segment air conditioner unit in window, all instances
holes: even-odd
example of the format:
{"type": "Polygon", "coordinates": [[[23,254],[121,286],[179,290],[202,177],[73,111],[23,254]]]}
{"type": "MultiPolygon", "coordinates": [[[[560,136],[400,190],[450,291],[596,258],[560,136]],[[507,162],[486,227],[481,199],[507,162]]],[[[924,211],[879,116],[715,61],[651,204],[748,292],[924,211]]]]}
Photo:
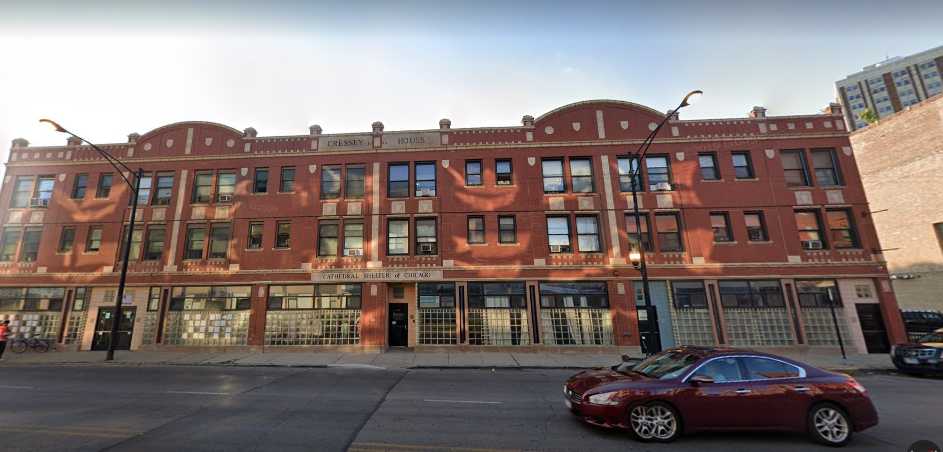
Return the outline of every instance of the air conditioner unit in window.
{"type": "Polygon", "coordinates": [[[362,256],[363,254],[363,250],[361,249],[348,249],[347,252],[347,256],[362,256]]]}
{"type": "Polygon", "coordinates": [[[664,182],[660,182],[655,185],[653,191],[672,191],[672,186],[670,183],[664,182]]]}
{"type": "Polygon", "coordinates": [[[809,240],[801,242],[803,249],[812,250],[816,250],[823,249],[823,245],[822,241],[818,240],[809,240]]]}
{"type": "Polygon", "coordinates": [[[558,253],[567,252],[569,251],[569,247],[564,245],[550,245],[550,251],[553,253],[558,253]]]}
{"type": "Polygon", "coordinates": [[[49,202],[49,198],[31,198],[30,203],[30,207],[48,207],[49,202]]]}
{"type": "Polygon", "coordinates": [[[419,245],[419,252],[422,254],[433,254],[435,250],[434,249],[434,245],[430,243],[423,243],[419,245]]]}
{"type": "Polygon", "coordinates": [[[218,202],[231,202],[233,198],[234,197],[230,194],[222,194],[218,195],[218,202]]]}

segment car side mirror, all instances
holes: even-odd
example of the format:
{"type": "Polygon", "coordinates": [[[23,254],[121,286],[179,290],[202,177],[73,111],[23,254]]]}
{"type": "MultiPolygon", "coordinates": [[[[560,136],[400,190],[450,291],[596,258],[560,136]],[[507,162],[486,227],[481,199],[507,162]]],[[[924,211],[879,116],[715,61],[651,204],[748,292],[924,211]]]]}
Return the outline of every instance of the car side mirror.
{"type": "Polygon", "coordinates": [[[693,377],[688,380],[693,386],[697,386],[714,383],[714,379],[710,377],[702,375],[698,375],[693,377]]]}

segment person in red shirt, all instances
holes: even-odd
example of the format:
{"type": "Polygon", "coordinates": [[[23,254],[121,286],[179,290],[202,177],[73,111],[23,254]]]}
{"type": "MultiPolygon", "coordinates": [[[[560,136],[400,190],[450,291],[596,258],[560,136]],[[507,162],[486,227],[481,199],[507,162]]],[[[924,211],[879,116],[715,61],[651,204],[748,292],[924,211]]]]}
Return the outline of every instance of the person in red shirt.
{"type": "Polygon", "coordinates": [[[2,357],[6,347],[8,334],[9,330],[9,320],[4,320],[2,324],[0,324],[0,361],[4,360],[2,357]]]}

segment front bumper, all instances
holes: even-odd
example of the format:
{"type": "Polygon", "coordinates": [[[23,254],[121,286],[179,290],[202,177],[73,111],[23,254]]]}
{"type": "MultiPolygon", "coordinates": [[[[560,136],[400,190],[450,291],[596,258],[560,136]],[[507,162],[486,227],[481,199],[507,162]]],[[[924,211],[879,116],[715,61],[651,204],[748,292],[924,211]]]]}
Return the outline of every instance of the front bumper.
{"type": "Polygon", "coordinates": [[[580,397],[571,393],[564,393],[564,402],[568,408],[572,413],[583,421],[590,424],[606,428],[626,428],[626,412],[624,406],[614,405],[598,405],[589,403],[585,401],[580,397]]]}
{"type": "Polygon", "coordinates": [[[911,358],[909,359],[899,356],[893,356],[892,361],[896,368],[901,371],[907,373],[934,374],[943,374],[943,360],[936,359],[931,361],[931,360],[911,358]]]}

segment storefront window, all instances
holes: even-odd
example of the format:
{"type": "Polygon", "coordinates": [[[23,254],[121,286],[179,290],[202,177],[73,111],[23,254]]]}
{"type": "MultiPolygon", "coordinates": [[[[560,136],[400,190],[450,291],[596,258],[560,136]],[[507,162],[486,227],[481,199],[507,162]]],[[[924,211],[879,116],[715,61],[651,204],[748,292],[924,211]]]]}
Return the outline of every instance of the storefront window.
{"type": "Polygon", "coordinates": [[[170,311],[191,311],[206,310],[213,311],[236,310],[246,310],[250,308],[250,286],[192,286],[190,287],[174,287],[170,307],[170,311]]]}
{"type": "Polygon", "coordinates": [[[441,283],[418,283],[417,339],[419,343],[425,345],[448,345],[457,343],[456,332],[455,284],[450,282],[441,283]]]}
{"type": "Polygon", "coordinates": [[[605,282],[542,282],[539,287],[541,300],[542,341],[549,345],[613,345],[613,336],[611,318],[608,308],[608,290],[605,282]]]}
{"type": "Polygon", "coordinates": [[[540,284],[541,306],[547,308],[557,307],[562,308],[608,308],[608,300],[606,282],[549,282],[540,284]]]}

